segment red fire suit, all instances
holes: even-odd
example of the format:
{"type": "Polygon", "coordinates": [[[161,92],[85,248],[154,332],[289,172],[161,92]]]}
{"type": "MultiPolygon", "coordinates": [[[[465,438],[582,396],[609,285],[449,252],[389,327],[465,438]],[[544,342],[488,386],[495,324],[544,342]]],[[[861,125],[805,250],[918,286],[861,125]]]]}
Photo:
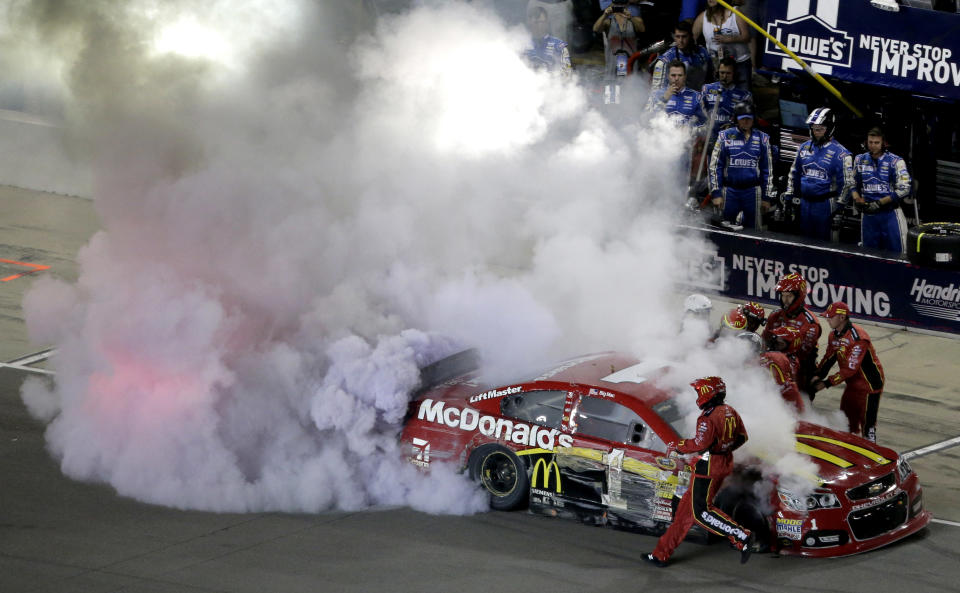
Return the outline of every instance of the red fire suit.
{"type": "Polygon", "coordinates": [[[794,315],[790,315],[782,309],[778,309],[770,314],[761,337],[765,344],[770,340],[772,329],[783,326],[793,326],[800,331],[802,338],[801,347],[794,353],[799,363],[799,367],[795,381],[801,388],[806,389],[813,376],[816,365],[818,343],[822,330],[817,316],[807,308],[799,308],[794,315]]]}
{"type": "Polygon", "coordinates": [[[850,432],[875,441],[877,412],[884,384],[884,372],[868,334],[860,327],[848,321],[846,325],[830,333],[827,349],[815,372],[815,376],[821,379],[829,386],[839,385],[843,381],[846,385],[841,400],[841,409],[847,417],[850,432]],[[838,372],[826,377],[834,363],[838,363],[838,372]]]}
{"type": "Polygon", "coordinates": [[[673,522],[658,542],[652,554],[661,561],[667,561],[675,549],[683,540],[695,521],[710,532],[727,537],[739,548],[745,545],[750,535],[750,531],[742,527],[711,504],[725,477],[733,470],[733,451],[747,441],[747,434],[739,414],[729,405],[721,404],[703,411],[697,422],[697,432],[694,438],[678,441],[677,451],[681,453],[705,453],[697,463],[689,487],[680,500],[673,522]]]}
{"type": "Polygon", "coordinates": [[[770,371],[774,380],[780,388],[781,395],[785,401],[793,405],[798,412],[803,412],[805,408],[804,400],[797,386],[796,379],[797,364],[795,359],[791,360],[790,356],[780,352],[770,351],[761,354],[760,363],[770,371]]]}

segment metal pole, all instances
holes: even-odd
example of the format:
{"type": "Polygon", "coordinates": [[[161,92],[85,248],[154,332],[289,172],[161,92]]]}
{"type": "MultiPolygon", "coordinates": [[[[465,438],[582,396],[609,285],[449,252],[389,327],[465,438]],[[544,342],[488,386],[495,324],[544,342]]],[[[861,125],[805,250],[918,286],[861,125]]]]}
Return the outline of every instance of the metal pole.
{"type": "Polygon", "coordinates": [[[839,91],[798,56],[790,50],[777,39],[772,36],[761,27],[748,18],[724,0],[717,0],[718,3],[730,10],[735,14],[743,18],[745,22],[759,32],[776,45],[796,62],[809,74],[838,99],[859,118],[864,116],[859,110],[845,99],[839,91]]]}

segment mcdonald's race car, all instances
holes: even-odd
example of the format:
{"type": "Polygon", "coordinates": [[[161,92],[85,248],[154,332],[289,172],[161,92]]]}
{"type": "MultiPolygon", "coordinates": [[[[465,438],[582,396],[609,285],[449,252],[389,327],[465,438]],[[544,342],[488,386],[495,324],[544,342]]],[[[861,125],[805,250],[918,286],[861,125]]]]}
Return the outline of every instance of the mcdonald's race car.
{"type": "MultiPolygon", "coordinates": [[[[528,506],[532,512],[659,535],[665,531],[688,484],[692,468],[680,458],[666,456],[666,442],[679,440],[683,418],[675,394],[655,384],[663,365],[643,364],[632,356],[608,352],[575,358],[521,382],[497,386],[480,383],[475,356],[468,350],[423,369],[421,390],[412,399],[400,440],[409,446],[410,462],[425,468],[438,461],[459,464],[489,492],[492,508],[504,511],[528,506]]],[[[878,548],[914,533],[926,526],[932,516],[925,510],[919,478],[896,452],[851,434],[804,422],[798,423],[796,450],[809,456],[817,466],[820,486],[809,494],[796,494],[774,484],[758,489],[759,472],[740,464],[718,493],[716,504],[758,535],[758,549],[815,557],[842,556],[878,548]],[[758,500],[756,492],[769,492],[769,500],[758,500]]],[[[706,530],[694,531],[690,539],[708,540],[706,530]]]]}

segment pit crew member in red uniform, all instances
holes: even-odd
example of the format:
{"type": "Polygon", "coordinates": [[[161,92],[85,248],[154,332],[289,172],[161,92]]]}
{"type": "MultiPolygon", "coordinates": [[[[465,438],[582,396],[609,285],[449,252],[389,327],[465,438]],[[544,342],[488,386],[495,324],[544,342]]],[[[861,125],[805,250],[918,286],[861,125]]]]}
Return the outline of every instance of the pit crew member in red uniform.
{"type": "Polygon", "coordinates": [[[816,366],[818,350],[818,342],[822,331],[818,319],[814,313],[804,306],[808,285],[799,273],[791,273],[780,279],[776,286],[777,296],[783,306],[769,315],[762,337],[765,344],[772,338],[772,330],[782,326],[792,326],[800,331],[802,342],[796,354],[799,365],[796,382],[803,389],[808,385],[816,366]]]}
{"type": "Polygon", "coordinates": [[[797,361],[793,354],[800,346],[802,342],[802,337],[798,329],[791,326],[781,326],[771,331],[772,337],[765,345],[766,351],[761,354],[760,359],[761,365],[768,369],[779,388],[782,398],[799,412],[803,412],[805,408],[805,402],[796,382],[797,361]]]}
{"type": "Polygon", "coordinates": [[[817,366],[812,388],[817,391],[845,382],[846,386],[841,399],[841,409],[848,418],[849,432],[860,435],[876,443],[876,424],[878,410],[884,384],[884,372],[868,334],[849,320],[849,306],[841,300],[831,304],[823,314],[832,329],[824,356],[817,366]],[[834,363],[838,363],[838,371],[832,375],[827,376],[834,363]]]}
{"type": "Polygon", "coordinates": [[[766,323],[766,316],[764,307],[759,302],[748,302],[741,305],[740,306],[741,311],[747,319],[747,331],[754,332],[766,323]]]}
{"type": "Polygon", "coordinates": [[[740,333],[747,332],[754,333],[759,327],[765,323],[765,312],[763,308],[759,303],[753,302],[749,302],[737,306],[723,315],[719,328],[715,332],[710,342],[714,342],[722,336],[729,335],[740,337],[740,333]]]}
{"type": "Polygon", "coordinates": [[[749,559],[755,539],[754,535],[711,504],[724,479],[733,469],[733,452],[747,441],[748,436],[739,414],[730,406],[724,403],[726,392],[725,382],[719,377],[713,376],[699,379],[691,383],[697,395],[697,403],[702,412],[697,421],[697,431],[695,437],[667,444],[667,455],[676,451],[682,454],[703,453],[702,457],[697,461],[690,485],[679,502],[673,522],[659,541],[653,553],[644,553],[643,559],[660,567],[664,567],[675,549],[683,540],[695,521],[710,532],[728,538],[741,552],[741,564],[749,559]]]}

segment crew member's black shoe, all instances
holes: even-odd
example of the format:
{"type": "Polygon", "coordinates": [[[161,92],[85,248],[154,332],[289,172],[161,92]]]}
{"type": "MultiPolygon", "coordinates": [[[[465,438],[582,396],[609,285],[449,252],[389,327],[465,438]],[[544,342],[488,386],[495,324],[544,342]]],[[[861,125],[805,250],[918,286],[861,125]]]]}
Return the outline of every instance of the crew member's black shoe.
{"type": "Polygon", "coordinates": [[[752,553],[756,540],[756,536],[751,532],[747,540],[744,544],[741,554],[740,563],[745,564],[749,559],[752,553]]]}
{"type": "Polygon", "coordinates": [[[643,560],[652,564],[660,568],[668,567],[668,562],[659,559],[651,553],[645,553],[641,556],[643,560]]]}

